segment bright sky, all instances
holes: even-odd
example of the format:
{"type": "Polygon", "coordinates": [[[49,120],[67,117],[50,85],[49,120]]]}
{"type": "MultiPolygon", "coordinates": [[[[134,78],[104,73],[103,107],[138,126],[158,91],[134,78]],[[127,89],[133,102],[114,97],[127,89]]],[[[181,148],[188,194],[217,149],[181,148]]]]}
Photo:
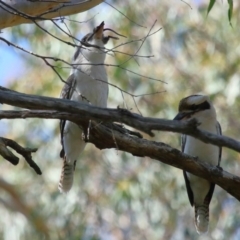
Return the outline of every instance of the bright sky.
{"type": "Polygon", "coordinates": [[[21,75],[25,72],[24,69],[24,63],[19,55],[13,48],[2,42],[0,42],[0,77],[1,75],[0,81],[0,85],[2,86],[6,86],[8,81],[11,80],[15,80],[21,75]]]}

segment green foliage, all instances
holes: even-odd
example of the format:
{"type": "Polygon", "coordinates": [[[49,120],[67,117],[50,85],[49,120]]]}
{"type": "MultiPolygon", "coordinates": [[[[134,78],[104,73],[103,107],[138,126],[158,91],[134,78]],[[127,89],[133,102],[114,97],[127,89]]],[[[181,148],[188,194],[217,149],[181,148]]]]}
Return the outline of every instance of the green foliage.
{"type": "Polygon", "coordinates": [[[233,0],[228,0],[229,7],[228,12],[228,17],[230,25],[232,26],[231,19],[232,19],[233,5],[233,0]]]}
{"type": "MultiPolygon", "coordinates": [[[[232,27],[232,22],[231,22],[233,10],[233,0],[228,0],[228,6],[229,4],[228,13],[228,17],[229,23],[232,27]]],[[[216,1],[217,0],[210,0],[207,11],[207,15],[209,14],[216,1]]]]}
{"type": "Polygon", "coordinates": [[[214,5],[216,1],[217,0],[210,0],[209,5],[207,11],[207,13],[208,15],[214,5]]]}

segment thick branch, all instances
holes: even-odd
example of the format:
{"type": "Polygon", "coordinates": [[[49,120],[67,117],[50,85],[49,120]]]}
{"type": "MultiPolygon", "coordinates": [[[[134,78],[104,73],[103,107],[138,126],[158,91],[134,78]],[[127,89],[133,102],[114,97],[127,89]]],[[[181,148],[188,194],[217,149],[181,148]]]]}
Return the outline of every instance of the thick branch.
{"type": "Polygon", "coordinates": [[[39,16],[46,19],[50,19],[62,16],[65,16],[83,12],[92,8],[103,2],[102,0],[71,0],[51,1],[45,2],[35,1],[19,0],[15,1],[9,0],[0,1],[0,29],[17,25],[24,23],[34,23],[33,20],[41,19],[39,16]],[[10,6],[8,8],[6,4],[10,6]],[[16,11],[12,10],[15,9],[16,11]]]}
{"type": "Polygon", "coordinates": [[[29,95],[12,91],[6,88],[0,87],[0,103],[3,103],[23,108],[43,110],[55,110],[50,112],[46,111],[28,112],[30,111],[16,112],[1,112],[0,118],[24,118],[31,117],[55,119],[68,119],[75,122],[79,119],[79,115],[83,121],[91,119],[106,122],[117,122],[125,124],[150,135],[154,137],[153,130],[164,131],[168,131],[187,134],[199,139],[206,143],[211,143],[215,145],[231,148],[236,151],[240,152],[240,142],[225,136],[220,136],[204,131],[198,129],[196,121],[181,122],[154,118],[144,117],[124,109],[109,109],[101,108],[67,100],[33,95],[29,95]]]}
{"type": "Polygon", "coordinates": [[[135,156],[144,157],[149,157],[160,161],[163,163],[185,170],[197,176],[207,179],[212,182],[214,182],[240,201],[240,190],[239,186],[240,182],[240,178],[225,171],[218,167],[213,166],[205,162],[200,161],[196,158],[194,158],[175,149],[166,144],[158,142],[151,141],[144,139],[133,137],[127,134],[121,133],[114,128],[105,126],[101,124],[96,124],[89,130],[87,125],[85,123],[85,129],[88,133],[88,138],[86,140],[94,144],[100,149],[109,148],[116,148],[123,151],[128,152],[135,156]]]}
{"type": "Polygon", "coordinates": [[[49,111],[12,111],[6,112],[0,112],[0,117],[15,118],[35,117],[50,118],[59,118],[73,120],[77,123],[82,125],[85,130],[87,136],[85,140],[94,144],[98,149],[115,148],[122,151],[128,152],[135,156],[144,157],[146,156],[160,161],[164,163],[178,168],[183,169],[196,175],[207,179],[210,181],[215,183],[224,189],[233,196],[240,200],[240,191],[239,186],[240,182],[240,178],[209,164],[197,160],[197,159],[182,153],[178,150],[173,148],[166,144],[142,139],[140,134],[128,130],[115,124],[91,124],[91,129],[89,129],[89,121],[85,118],[81,118],[79,121],[79,114],[71,115],[64,113],[49,111]]]}
{"type": "Polygon", "coordinates": [[[15,106],[42,110],[4,111],[0,111],[0,118],[6,118],[10,119],[19,118],[35,118],[62,119],[68,119],[82,126],[85,132],[86,139],[85,140],[94,144],[100,149],[109,148],[115,148],[122,151],[128,152],[136,156],[144,157],[145,156],[158,160],[164,163],[187,171],[215,183],[224,189],[233,196],[240,200],[240,187],[239,189],[240,178],[211,165],[197,160],[197,159],[182,153],[178,150],[173,148],[166,144],[142,139],[140,135],[126,129],[120,125],[112,124],[114,121],[126,124],[135,128],[149,133],[153,130],[158,130],[178,132],[189,134],[206,142],[209,142],[221,146],[227,146],[240,152],[240,146],[239,142],[229,138],[213,134],[203,131],[197,129],[197,123],[194,121],[184,123],[180,123],[176,121],[165,120],[161,119],[145,118],[122,109],[103,109],[67,100],[23,94],[1,88],[0,91],[0,102],[10,104],[15,106]],[[101,120],[105,122],[104,124],[96,124],[92,121],[89,125],[89,119],[100,121],[101,120]],[[51,109],[57,109],[53,112],[51,109]]]}

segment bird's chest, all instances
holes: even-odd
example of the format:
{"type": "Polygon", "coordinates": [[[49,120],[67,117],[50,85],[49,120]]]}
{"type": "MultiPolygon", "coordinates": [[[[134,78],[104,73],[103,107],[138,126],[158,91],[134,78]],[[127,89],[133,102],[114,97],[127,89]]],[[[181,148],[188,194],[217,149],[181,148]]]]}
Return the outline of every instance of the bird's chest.
{"type": "Polygon", "coordinates": [[[98,66],[84,66],[80,69],[75,70],[74,75],[75,73],[76,79],[76,90],[74,96],[75,100],[80,101],[84,101],[89,102],[94,105],[102,107],[106,107],[108,94],[108,83],[106,71],[104,67],[105,66],[100,65],[98,66]]]}
{"type": "MultiPolygon", "coordinates": [[[[209,144],[207,144],[193,137],[189,136],[187,136],[184,152],[192,156],[198,157],[200,161],[205,161],[214,165],[217,165],[218,163],[219,151],[219,147],[209,144]]],[[[203,128],[201,129],[214,133],[216,133],[216,126],[214,125],[212,126],[211,126],[203,128]]]]}

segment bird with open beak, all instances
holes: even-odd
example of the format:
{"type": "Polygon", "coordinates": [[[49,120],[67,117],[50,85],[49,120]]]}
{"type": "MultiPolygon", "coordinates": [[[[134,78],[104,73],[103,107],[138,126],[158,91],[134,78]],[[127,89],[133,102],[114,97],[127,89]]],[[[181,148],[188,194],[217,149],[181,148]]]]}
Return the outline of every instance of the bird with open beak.
{"type": "MultiPolygon", "coordinates": [[[[108,80],[106,71],[104,64],[106,54],[104,46],[108,42],[110,38],[117,39],[119,38],[110,35],[106,36],[104,35],[104,31],[111,31],[117,35],[122,36],[109,28],[104,29],[104,21],[100,25],[93,29],[93,31],[82,38],[81,43],[74,55],[71,73],[62,90],[60,97],[74,101],[105,108],[107,107],[108,91],[108,80]]],[[[62,120],[60,122],[60,128],[62,149],[59,156],[63,159],[63,165],[60,179],[58,187],[61,192],[68,192],[71,188],[73,183],[74,171],[77,160],[85,148],[86,144],[82,137],[83,131],[80,126],[70,121],[62,120]]]]}

